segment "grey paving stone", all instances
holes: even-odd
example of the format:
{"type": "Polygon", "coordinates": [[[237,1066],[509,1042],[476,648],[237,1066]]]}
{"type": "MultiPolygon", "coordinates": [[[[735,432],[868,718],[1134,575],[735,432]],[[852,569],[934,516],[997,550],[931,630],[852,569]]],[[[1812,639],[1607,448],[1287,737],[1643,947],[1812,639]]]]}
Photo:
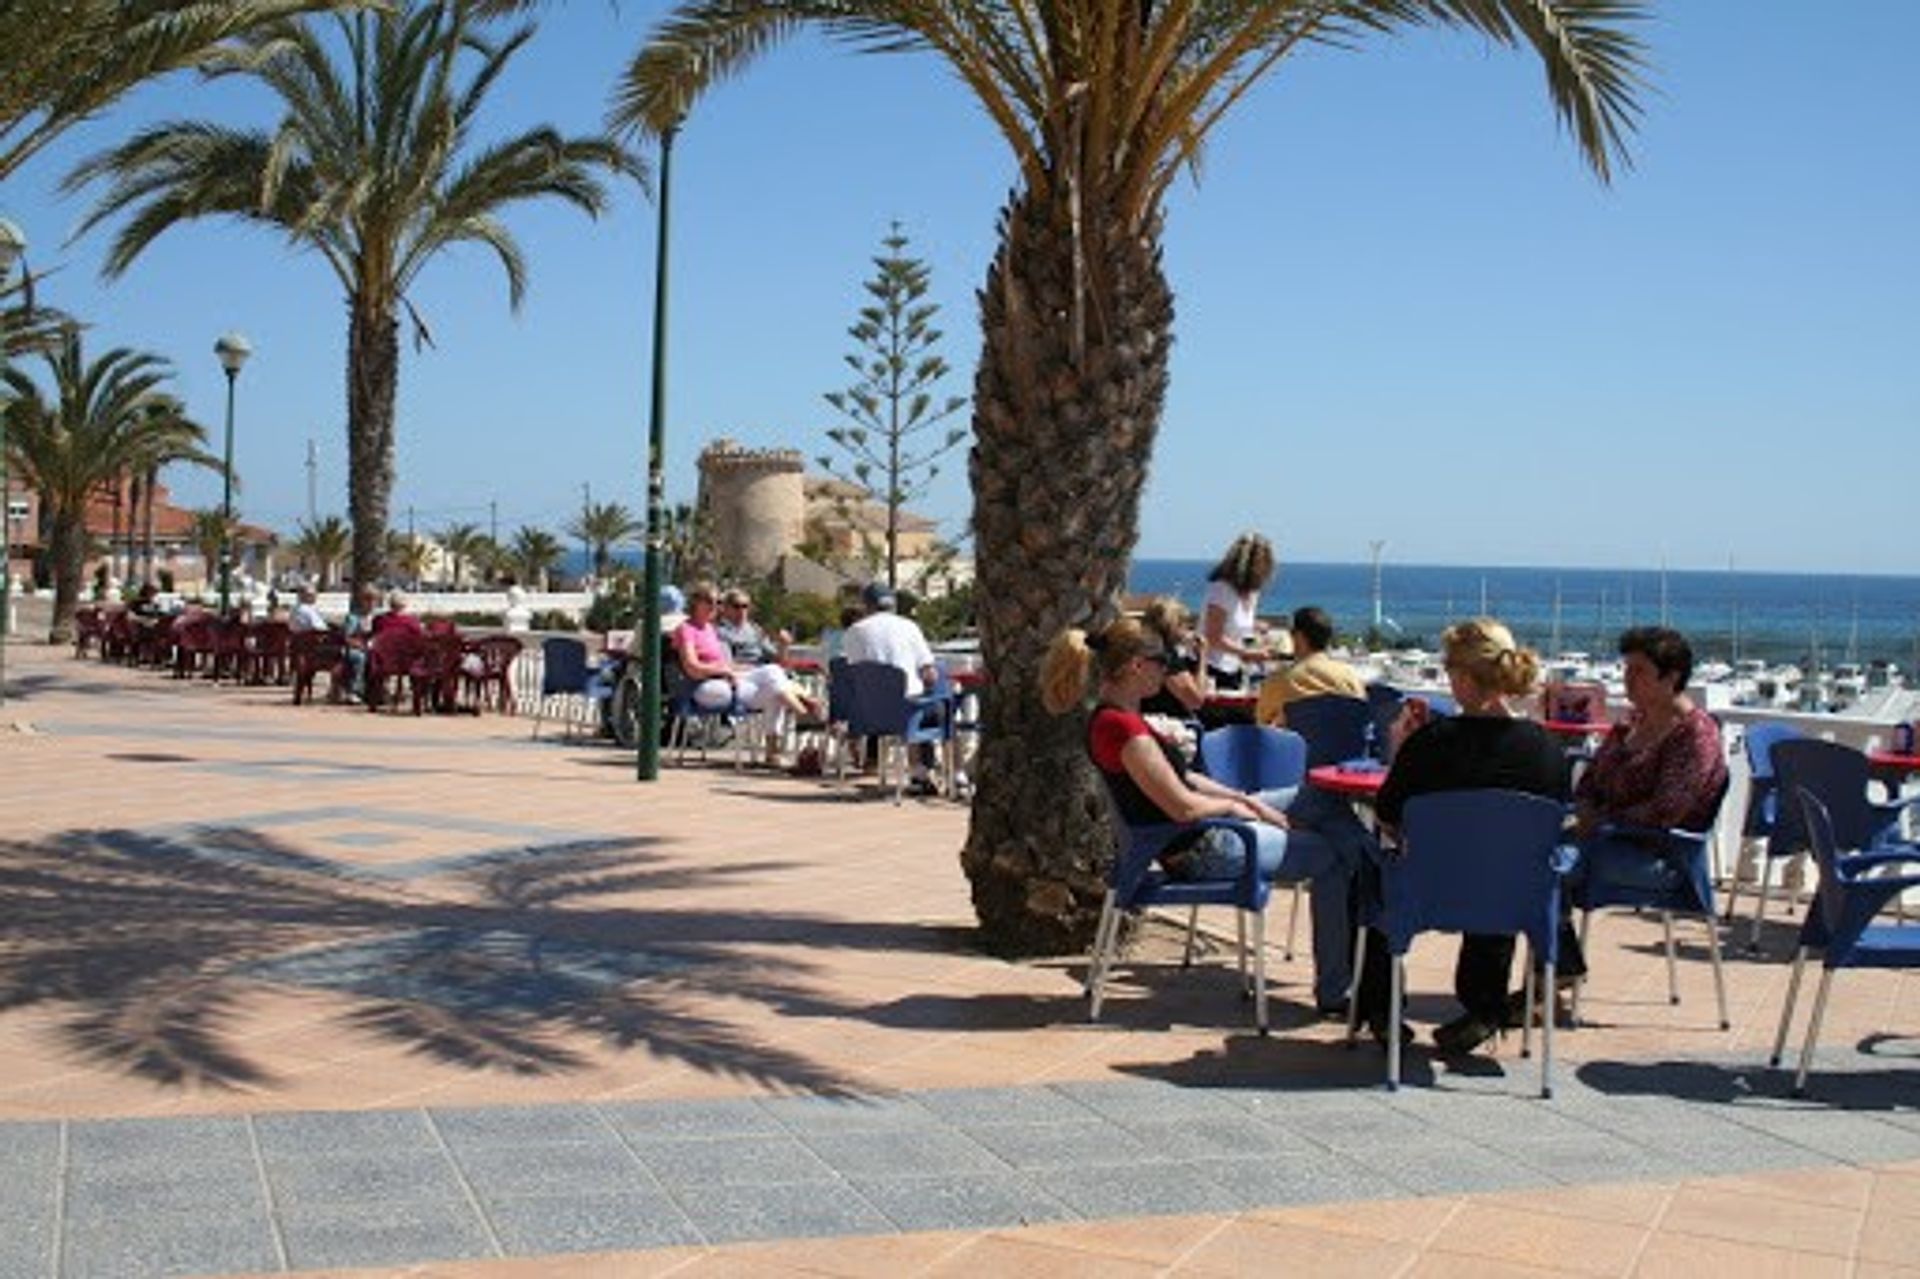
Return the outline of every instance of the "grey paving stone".
{"type": "Polygon", "coordinates": [[[902,1231],[999,1228],[1072,1218],[1073,1212],[1028,1177],[1004,1169],[991,1175],[974,1173],[882,1181],[855,1180],[854,1187],[902,1231]]]}
{"type": "Polygon", "coordinates": [[[296,1158],[414,1149],[436,1149],[436,1137],[422,1110],[349,1112],[302,1112],[256,1115],[252,1121],[262,1155],[271,1161],[277,1157],[296,1158]]]}
{"type": "Polygon", "coordinates": [[[407,1201],[458,1200],[464,1197],[464,1189],[453,1167],[440,1151],[402,1149],[303,1159],[269,1158],[266,1170],[277,1202],[283,1204],[364,1204],[407,1201]]]}
{"type": "Polygon", "coordinates": [[[1486,1146],[1453,1137],[1436,1137],[1423,1140],[1347,1150],[1350,1157],[1417,1195],[1458,1194],[1541,1186],[1543,1174],[1486,1146]]]}
{"type": "Polygon", "coordinates": [[[1056,1124],[983,1126],[970,1132],[969,1136],[1009,1164],[1022,1169],[1071,1168],[1136,1164],[1155,1160],[1156,1154],[1137,1138],[1118,1126],[1098,1121],[1056,1124]]]}
{"type": "Polygon", "coordinates": [[[890,1179],[944,1174],[1009,1172],[1007,1165],[983,1147],[954,1132],[944,1129],[898,1129],[810,1134],[802,1140],[825,1163],[848,1178],[890,1179]]]}
{"type": "Polygon", "coordinates": [[[1402,1196],[1401,1188],[1382,1173],[1367,1168],[1334,1151],[1312,1151],[1269,1157],[1198,1160],[1194,1165],[1226,1191],[1235,1210],[1303,1203],[1344,1201],[1402,1196]]]}
{"type": "Polygon", "coordinates": [[[1888,1163],[1920,1159],[1920,1132],[1882,1121],[1881,1117],[1813,1107],[1797,1110],[1734,1106],[1725,1108],[1730,1120],[1831,1159],[1855,1163],[1888,1163]]]}
{"type": "Polygon", "coordinates": [[[1380,1103],[1387,1111],[1419,1120],[1442,1132],[1477,1139],[1492,1133],[1530,1138],[1561,1137],[1572,1140],[1593,1136],[1599,1131],[1587,1120],[1594,1112],[1562,1104],[1561,1099],[1543,1099],[1538,1096],[1493,1095],[1436,1089],[1405,1089],[1383,1097],[1380,1103]]]}
{"type": "Polygon", "coordinates": [[[1681,1179],[1693,1175],[1693,1170],[1673,1157],[1607,1134],[1590,1131],[1581,1135],[1535,1135],[1531,1130],[1521,1130],[1511,1135],[1501,1135],[1496,1142],[1499,1152],[1563,1184],[1681,1179]]]}
{"type": "Polygon", "coordinates": [[[1029,1124],[1082,1121],[1092,1118],[1091,1112],[1071,1097],[1051,1088],[969,1088],[931,1091],[917,1095],[914,1100],[921,1106],[949,1124],[966,1130],[981,1124],[1029,1124]]]}
{"type": "Polygon", "coordinates": [[[76,1121],[68,1125],[68,1158],[73,1168],[84,1168],[121,1160],[154,1158],[183,1161],[252,1161],[252,1147],[245,1118],[201,1117],[195,1118],[76,1121]]]}
{"type": "Polygon", "coordinates": [[[1225,1117],[1203,1117],[1130,1124],[1125,1127],[1161,1159],[1195,1159],[1268,1156],[1321,1149],[1318,1144],[1281,1124],[1266,1122],[1241,1111],[1232,1111],[1225,1117]]]}
{"type": "Polygon", "coordinates": [[[151,1276],[192,1275],[279,1270],[280,1263],[264,1211],[201,1211],[178,1213],[146,1208],[106,1219],[68,1220],[63,1234],[60,1273],[63,1279],[146,1279],[151,1276]]]}
{"type": "MultiPolygon", "coordinates": [[[[10,1153],[11,1157],[0,1154],[0,1221],[18,1218],[31,1218],[51,1211],[60,1179],[57,1143],[45,1152],[25,1150],[10,1153]]],[[[0,1131],[0,1141],[4,1141],[6,1134],[0,1131]]]]}
{"type": "Polygon", "coordinates": [[[1197,1162],[1168,1162],[1104,1167],[1049,1179],[1048,1190],[1079,1215],[1095,1218],[1232,1211],[1238,1205],[1235,1196],[1211,1174],[1207,1166],[1197,1162]]]}
{"type": "Polygon", "coordinates": [[[65,1183],[64,1213],[68,1218],[84,1221],[110,1220],[151,1212],[265,1212],[265,1200],[257,1167],[250,1157],[243,1161],[209,1162],[144,1157],[70,1168],[65,1183]]]}
{"type": "Polygon", "coordinates": [[[758,1105],[790,1131],[801,1134],[886,1129],[917,1129],[932,1126],[938,1122],[930,1112],[909,1098],[833,1097],[802,1096],[762,1099],[758,1105]]]}
{"type": "Polygon", "coordinates": [[[292,1269],[305,1269],[388,1266],[437,1260],[469,1259],[498,1255],[484,1224],[466,1201],[408,1200],[350,1204],[286,1203],[277,1212],[292,1269]]]}
{"type": "Polygon", "coordinates": [[[597,1109],[623,1138],[640,1145],[653,1142],[727,1137],[784,1135],[787,1131],[776,1118],[750,1098],[709,1101],[683,1102],[640,1102],[601,1104],[597,1109]]]}
{"type": "Polygon", "coordinates": [[[888,1233],[893,1229],[889,1220],[845,1182],[836,1180],[812,1183],[751,1186],[707,1186],[675,1195],[678,1203],[704,1239],[714,1244],[750,1240],[888,1233]]]}
{"type": "Polygon", "coordinates": [[[1440,1131],[1424,1119],[1371,1101],[1357,1101],[1345,1107],[1322,1106],[1306,1111],[1287,1113],[1274,1117],[1272,1122],[1330,1148],[1341,1149],[1423,1139],[1434,1135],[1440,1131]]]}
{"type": "Polygon", "coordinates": [[[640,1149],[641,1156],[650,1171],[669,1187],[707,1187],[807,1182],[831,1180],[835,1174],[793,1136],[772,1136],[689,1141],[653,1144],[640,1149]]]}
{"type": "Polygon", "coordinates": [[[600,1112],[588,1105],[561,1105],[484,1107],[430,1110],[429,1118],[447,1144],[455,1149],[505,1145],[518,1147],[570,1143],[618,1142],[618,1136],[600,1112]]]}
{"type": "Polygon", "coordinates": [[[701,1243],[700,1236],[675,1203],[659,1189],[638,1189],[624,1192],[505,1198],[488,1202],[486,1212],[507,1255],[538,1256],[572,1252],[625,1251],[701,1243]]]}
{"type": "Polygon", "coordinates": [[[1156,1081],[1125,1080],[1070,1082],[1052,1085],[1051,1090],[1075,1101],[1110,1121],[1126,1126],[1189,1118],[1226,1118],[1244,1114],[1244,1108],[1237,1106],[1216,1090],[1180,1087],[1156,1081]]]}
{"type": "Polygon", "coordinates": [[[632,1150],[616,1142],[523,1147],[488,1146],[456,1152],[456,1161],[475,1194],[486,1200],[509,1197],[634,1193],[654,1183],[632,1150]]]}
{"type": "Polygon", "coordinates": [[[37,1279],[54,1274],[56,1235],[50,1197],[44,1210],[22,1213],[0,1207],[0,1275],[19,1276],[23,1279],[37,1279]]]}
{"type": "Polygon", "coordinates": [[[60,1153],[60,1125],[56,1122],[14,1122],[0,1124],[0,1186],[8,1178],[18,1175],[30,1175],[57,1170],[60,1153]]]}

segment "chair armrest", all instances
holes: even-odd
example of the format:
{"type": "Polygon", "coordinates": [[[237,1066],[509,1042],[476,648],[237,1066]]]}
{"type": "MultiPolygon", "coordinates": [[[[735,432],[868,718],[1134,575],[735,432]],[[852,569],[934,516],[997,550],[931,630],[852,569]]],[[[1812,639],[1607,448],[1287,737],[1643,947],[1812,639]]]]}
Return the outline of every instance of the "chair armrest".
{"type": "Polygon", "coordinates": [[[1622,823],[1603,823],[1596,828],[1595,836],[1600,838],[1613,837],[1625,838],[1630,841],[1638,840],[1700,845],[1708,840],[1711,832],[1698,832],[1677,828],[1662,828],[1622,823]]]}

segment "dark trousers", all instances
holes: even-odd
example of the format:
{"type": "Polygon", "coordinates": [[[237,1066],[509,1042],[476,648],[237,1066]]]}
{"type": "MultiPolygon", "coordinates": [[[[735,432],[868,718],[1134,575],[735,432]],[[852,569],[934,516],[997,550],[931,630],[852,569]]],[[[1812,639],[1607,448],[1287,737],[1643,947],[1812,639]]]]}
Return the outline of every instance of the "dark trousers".
{"type": "MultiPolygon", "coordinates": [[[[1511,935],[1463,934],[1454,972],[1454,995],[1468,1014],[1496,1026],[1504,1021],[1517,938],[1511,935]]],[[[1391,957],[1387,937],[1376,929],[1370,929],[1358,993],[1360,1018],[1371,1024],[1385,1024],[1389,1010],[1391,957]]],[[[1582,975],[1586,968],[1569,920],[1563,918],[1560,925],[1559,954],[1555,972],[1562,978],[1582,975]]]]}

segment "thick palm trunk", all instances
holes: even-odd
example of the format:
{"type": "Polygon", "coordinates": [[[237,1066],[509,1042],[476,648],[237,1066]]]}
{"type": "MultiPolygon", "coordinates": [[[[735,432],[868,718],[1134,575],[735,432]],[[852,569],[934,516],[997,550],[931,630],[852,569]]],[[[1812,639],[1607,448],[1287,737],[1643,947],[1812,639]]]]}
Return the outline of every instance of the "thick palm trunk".
{"type": "Polygon", "coordinates": [[[352,525],[351,586],[354,591],[376,584],[383,575],[389,502],[394,476],[394,417],[399,359],[398,324],[392,313],[370,313],[355,305],[352,309],[348,357],[349,512],[352,525]]]}
{"type": "Polygon", "coordinates": [[[1075,246],[1065,208],[1022,195],[1004,214],[1002,243],[981,296],[984,348],[976,380],[971,471],[978,564],[975,602],[989,671],[970,831],[962,857],[986,945],[1007,954],[1059,953],[1086,945],[1096,918],[1112,848],[1104,798],[1084,752],[1082,715],[1049,716],[1040,702],[1038,675],[1048,643],[1063,627],[1103,622],[1113,615],[1137,535],[1138,504],[1166,390],[1172,307],[1153,227],[1143,235],[1086,219],[1080,248],[1100,288],[1075,292],[1075,246]]]}
{"type": "Polygon", "coordinates": [[[55,592],[49,641],[55,645],[72,641],[75,614],[84,570],[84,553],[86,542],[82,520],[78,514],[56,513],[51,521],[48,546],[55,592]]]}

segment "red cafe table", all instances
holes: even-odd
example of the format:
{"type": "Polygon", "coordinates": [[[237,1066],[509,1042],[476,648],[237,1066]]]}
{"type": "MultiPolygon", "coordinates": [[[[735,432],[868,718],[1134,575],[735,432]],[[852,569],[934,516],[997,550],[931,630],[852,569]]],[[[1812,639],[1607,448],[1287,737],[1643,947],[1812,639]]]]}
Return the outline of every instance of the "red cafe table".
{"type": "Polygon", "coordinates": [[[1869,752],[1867,756],[1870,776],[1884,784],[1889,799],[1898,799],[1908,776],[1920,773],[1920,754],[1880,750],[1869,752]]]}
{"type": "Polygon", "coordinates": [[[1365,801],[1374,800],[1389,774],[1385,768],[1355,769],[1336,764],[1312,768],[1307,775],[1308,783],[1327,792],[1365,801]]]}

